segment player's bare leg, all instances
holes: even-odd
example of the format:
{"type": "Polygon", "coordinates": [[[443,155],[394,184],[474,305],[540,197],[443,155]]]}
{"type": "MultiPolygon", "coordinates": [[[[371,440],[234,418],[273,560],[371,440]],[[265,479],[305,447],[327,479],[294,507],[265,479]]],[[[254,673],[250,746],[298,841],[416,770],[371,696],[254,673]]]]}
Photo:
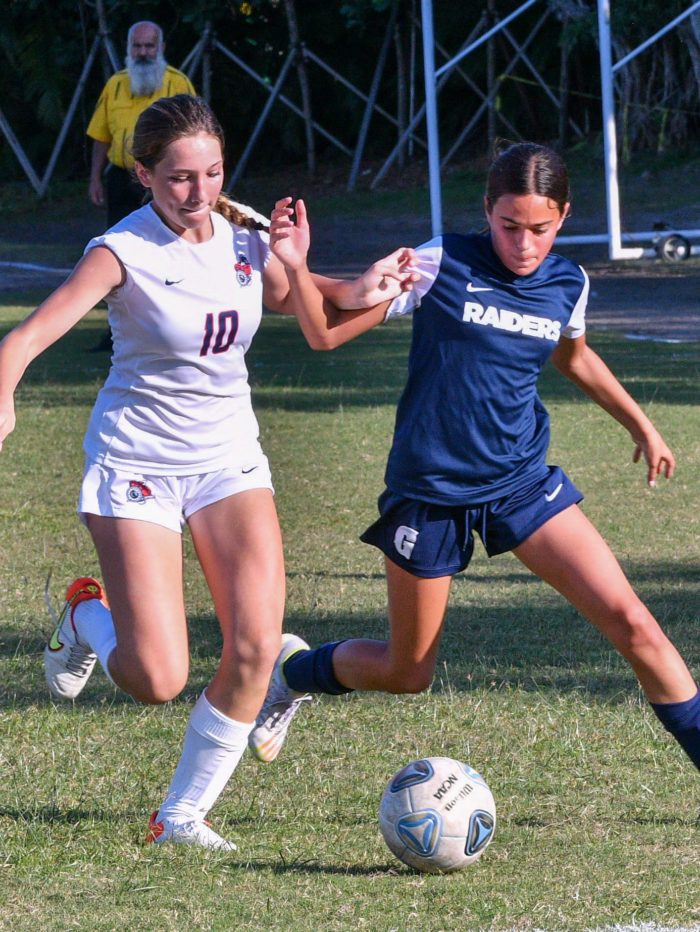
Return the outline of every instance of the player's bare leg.
{"type": "Polygon", "coordinates": [[[272,668],[280,646],[285,587],[281,537],[271,490],[255,489],[233,495],[199,510],[188,519],[194,545],[212,593],[223,636],[222,656],[215,676],[192,710],[181,757],[162,806],[151,818],[148,840],[157,844],[170,840],[231,851],[236,846],[213,831],[204,819],[226,785],[247,746],[248,736],[264,697],[272,668]]]}
{"type": "Polygon", "coordinates": [[[596,529],[577,506],[572,506],[551,519],[513,552],[530,569],[562,594],[611,641],[613,645],[632,666],[648,698],[653,702],[670,702],[683,701],[694,695],[697,688],[683,660],[652,615],[633,590],[615,557],[596,529]]]}
{"type": "Polygon", "coordinates": [[[559,591],[606,636],[633,668],[657,716],[700,771],[700,692],[686,664],[654,618],[632,589],[614,556],[595,529],[577,506],[572,506],[549,521],[514,551],[524,564],[559,591]]]}
{"type": "Polygon", "coordinates": [[[327,643],[311,651],[303,640],[287,634],[276,664],[265,701],[249,737],[249,748],[259,760],[268,763],[276,758],[283,745],[291,720],[310,693],[338,694],[356,689],[388,691],[394,693],[412,693],[426,689],[432,681],[451,581],[451,576],[432,579],[415,577],[387,559],[386,564],[389,600],[390,637],[388,641],[357,639],[327,643]]]}
{"type": "Polygon", "coordinates": [[[212,595],[223,638],[223,648],[219,667],[207,689],[209,700],[224,714],[242,721],[252,721],[260,709],[280,646],[285,597],[285,578],[281,534],[272,493],[269,489],[254,489],[239,493],[200,510],[190,518],[189,523],[196,551],[212,595]]]}
{"type": "Polygon", "coordinates": [[[88,523],[99,557],[116,635],[116,646],[109,657],[108,672],[115,683],[137,700],[153,704],[170,701],[185,687],[189,669],[189,647],[183,595],[182,566],[182,541],[179,533],[149,522],[90,515],[88,523]]]}
{"type": "Polygon", "coordinates": [[[340,643],[333,652],[333,670],[339,682],[350,689],[381,690],[393,693],[416,693],[428,688],[433,677],[452,577],[425,578],[412,575],[385,557],[390,631],[390,641],[353,639],[340,643]]]}

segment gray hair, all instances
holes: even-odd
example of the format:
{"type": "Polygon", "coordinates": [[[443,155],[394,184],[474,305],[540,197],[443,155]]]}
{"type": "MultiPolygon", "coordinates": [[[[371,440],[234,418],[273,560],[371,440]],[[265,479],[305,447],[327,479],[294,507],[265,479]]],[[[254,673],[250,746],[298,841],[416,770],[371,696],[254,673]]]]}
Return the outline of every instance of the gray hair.
{"type": "Polygon", "coordinates": [[[156,30],[158,36],[159,46],[162,50],[163,42],[163,32],[161,27],[157,24],[151,21],[139,21],[132,24],[128,31],[127,38],[127,51],[130,48],[134,31],[141,26],[149,26],[156,30]]]}

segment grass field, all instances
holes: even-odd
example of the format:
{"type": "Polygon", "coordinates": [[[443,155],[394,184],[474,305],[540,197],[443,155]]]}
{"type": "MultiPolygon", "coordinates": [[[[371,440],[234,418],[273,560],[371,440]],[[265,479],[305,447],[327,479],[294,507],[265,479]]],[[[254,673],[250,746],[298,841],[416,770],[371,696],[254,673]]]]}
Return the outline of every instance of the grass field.
{"type": "MultiPolygon", "coordinates": [[[[405,698],[366,694],[315,702],[305,709],[277,763],[265,767],[246,757],[211,815],[217,828],[240,845],[235,855],[142,846],[148,816],[161,800],[175,765],[190,708],[215,667],[220,641],[208,594],[185,534],[186,596],[192,643],[192,669],[187,689],[178,700],[159,708],[138,707],[96,672],[76,706],[53,704],[44,685],[41,651],[48,626],[42,591],[49,570],[54,601],[74,576],[99,572],[89,536],[73,514],[82,466],[81,438],[92,403],[106,371],[106,356],[86,352],[104,330],[104,313],[96,311],[33,365],[18,393],[18,426],[0,456],[0,930],[177,930],[283,930],[287,932],[473,932],[477,930],[700,929],[699,797],[697,773],[657,724],[626,665],[574,611],[508,556],[490,561],[479,551],[469,572],[456,578],[435,683],[427,694],[405,698]],[[462,758],[486,776],[496,799],[499,824],[492,844],[478,864],[451,876],[420,876],[394,859],[379,836],[378,801],[389,775],[414,757],[438,754],[462,758]]],[[[399,321],[331,354],[314,354],[303,345],[294,321],[267,317],[248,357],[263,443],[273,467],[288,570],[287,628],[311,640],[385,632],[385,590],[380,556],[356,539],[374,516],[407,349],[408,328],[399,321]]],[[[677,477],[649,491],[625,433],[551,370],[542,376],[542,394],[554,420],[551,461],[561,463],[587,495],[584,508],[604,533],[637,587],[696,672],[700,672],[700,638],[698,634],[700,437],[698,344],[659,345],[594,334],[591,340],[661,428],[679,458],[677,477]]],[[[32,296],[0,306],[0,334],[27,313],[32,296]]]]}

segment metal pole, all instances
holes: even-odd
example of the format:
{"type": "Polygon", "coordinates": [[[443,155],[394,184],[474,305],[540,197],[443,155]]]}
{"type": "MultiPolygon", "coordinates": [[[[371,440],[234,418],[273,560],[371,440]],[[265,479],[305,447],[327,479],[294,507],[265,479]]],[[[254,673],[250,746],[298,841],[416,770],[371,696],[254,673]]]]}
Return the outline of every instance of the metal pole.
{"type": "MultiPolygon", "coordinates": [[[[315,63],[329,74],[339,83],[344,86],[367,104],[369,101],[371,104],[370,98],[344,77],[315,54],[309,49],[305,47],[304,52],[306,58],[315,63]]],[[[393,125],[399,128],[399,120],[375,102],[373,108],[376,113],[383,117],[393,125]]],[[[420,137],[415,136],[411,139],[418,143],[422,148],[427,150],[427,145],[420,137]]]]}
{"type": "Polygon", "coordinates": [[[41,186],[38,192],[40,196],[44,195],[48,187],[59,155],[63,145],[81,95],[83,91],[90,71],[101,41],[100,36],[96,36],[84,65],[77,85],[57,139],[55,143],[41,182],[41,186]]]}
{"type": "Polygon", "coordinates": [[[37,193],[41,195],[41,182],[32,165],[4,115],[0,108],[0,128],[20,163],[32,185],[37,193]]]}
{"type": "MultiPolygon", "coordinates": [[[[408,117],[409,123],[412,119],[415,111],[415,96],[416,90],[415,86],[416,76],[416,52],[417,42],[416,38],[419,30],[419,25],[416,21],[415,8],[415,0],[412,0],[411,24],[410,33],[409,82],[409,94],[408,117]]],[[[410,158],[413,154],[413,139],[409,140],[408,153],[410,158]]]]}
{"type": "MultiPolygon", "coordinates": [[[[462,143],[481,116],[483,112],[490,103],[498,90],[498,86],[494,86],[489,89],[489,93],[485,96],[477,87],[477,91],[483,101],[467,125],[462,131],[452,147],[442,161],[442,168],[446,165],[462,143]]],[[[549,15],[549,11],[546,10],[531,30],[523,45],[517,49],[515,57],[509,63],[502,73],[502,78],[506,77],[511,73],[529,45],[534,39],[549,15]]],[[[504,116],[499,113],[499,118],[510,131],[514,139],[521,138],[516,130],[504,116]]]]}
{"type": "Polygon", "coordinates": [[[482,35],[478,40],[468,47],[461,49],[459,53],[452,59],[441,67],[436,73],[434,77],[439,77],[446,71],[450,70],[460,61],[483,43],[487,41],[498,31],[517,17],[535,3],[540,2],[540,0],[528,0],[522,6],[502,20],[495,26],[482,35]]]}
{"type": "MultiPolygon", "coordinates": [[[[556,107],[561,111],[562,107],[562,99],[558,99],[528,56],[520,46],[507,28],[502,31],[516,51],[520,52],[523,62],[530,71],[545,93],[556,107]]],[[[580,138],[584,138],[584,134],[573,120],[569,118],[568,123],[580,138]]]]}
{"type": "MultiPolygon", "coordinates": [[[[304,52],[307,59],[313,62],[333,77],[337,82],[345,87],[367,104],[371,99],[354,85],[346,78],[325,62],[310,49],[305,48],[304,52]]],[[[399,127],[399,120],[383,108],[375,103],[374,106],[376,113],[384,117],[395,126],[399,127]]],[[[417,136],[415,140],[426,148],[425,144],[417,136]]]]}
{"type": "MultiPolygon", "coordinates": [[[[496,91],[495,46],[493,35],[493,29],[491,29],[489,39],[486,46],[487,66],[487,88],[488,92],[487,133],[489,152],[493,152],[496,136],[496,109],[494,105],[494,99],[496,91]]],[[[487,19],[488,26],[493,26],[495,19],[494,0],[488,0],[487,19]]]]}
{"type": "Polygon", "coordinates": [[[232,190],[235,186],[244,169],[249,157],[271,109],[279,95],[289,70],[296,58],[296,50],[291,48],[274,86],[253,131],[239,160],[235,170],[228,183],[228,188],[232,190]]]}
{"type": "Polygon", "coordinates": [[[350,175],[347,186],[347,191],[352,191],[355,187],[372,114],[376,106],[376,100],[384,67],[388,53],[397,18],[399,6],[398,0],[394,0],[384,39],[373,77],[372,83],[366,105],[355,151],[350,175]]]}
{"type": "Polygon", "coordinates": [[[211,25],[208,21],[205,27],[203,48],[202,65],[202,97],[209,102],[211,99],[211,79],[212,75],[211,60],[211,38],[212,34],[211,25]]]}
{"type": "Polygon", "coordinates": [[[623,248],[621,244],[621,234],[617,156],[616,129],[615,121],[610,30],[610,0],[598,0],[598,14],[601,78],[603,119],[607,213],[609,241],[609,255],[611,259],[630,258],[638,258],[643,254],[640,249],[623,248]]]}
{"type": "Polygon", "coordinates": [[[179,66],[179,70],[184,72],[192,80],[202,57],[204,47],[209,38],[206,32],[198,39],[196,43],[179,66]]]}
{"type": "Polygon", "coordinates": [[[700,0],[697,0],[694,4],[635,49],[614,64],[612,71],[616,72],[643,51],[689,16],[700,9],[700,0]]]}
{"type": "Polygon", "coordinates": [[[105,10],[103,0],[96,0],[96,11],[98,19],[98,31],[107,53],[114,72],[118,71],[121,65],[111,40],[109,27],[105,10]]]}
{"type": "Polygon", "coordinates": [[[442,233],[442,215],[439,148],[439,133],[437,115],[436,75],[435,70],[433,17],[432,12],[432,0],[421,0],[421,8],[423,31],[423,49],[427,131],[428,135],[428,157],[431,212],[433,237],[442,233]]]}
{"type": "MultiPolygon", "coordinates": [[[[269,84],[241,59],[219,41],[214,39],[214,47],[235,63],[246,73],[262,86],[268,95],[271,91],[269,84]]],[[[349,157],[352,157],[352,151],[315,121],[312,124],[315,130],[349,157]]],[[[302,110],[298,107],[288,98],[284,95],[280,93],[279,98],[286,106],[300,117],[304,117],[302,110]]]]}
{"type": "MultiPolygon", "coordinates": [[[[422,119],[426,109],[426,103],[424,102],[415,113],[408,126],[401,135],[397,143],[370,184],[370,188],[375,188],[383,178],[401,150],[406,141],[410,138],[414,130],[422,119]]],[[[450,74],[444,74],[437,83],[437,90],[438,92],[450,77],[450,74]]]]}

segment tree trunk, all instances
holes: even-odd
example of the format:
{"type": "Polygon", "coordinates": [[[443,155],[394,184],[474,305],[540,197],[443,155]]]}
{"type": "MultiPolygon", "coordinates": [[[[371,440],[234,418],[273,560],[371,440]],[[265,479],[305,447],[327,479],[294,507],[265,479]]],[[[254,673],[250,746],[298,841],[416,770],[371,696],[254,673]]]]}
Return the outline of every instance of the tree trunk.
{"type": "MultiPolygon", "coordinates": [[[[496,139],[496,120],[495,97],[492,93],[495,83],[495,50],[493,37],[487,41],[487,86],[489,97],[487,116],[487,129],[489,152],[493,153],[496,139]]],[[[488,0],[488,8],[487,28],[491,28],[496,22],[495,0],[488,0]]]]}
{"type": "Polygon", "coordinates": [[[285,5],[291,46],[297,50],[296,67],[301,91],[306,137],[307,159],[307,172],[310,177],[314,176],[316,169],[315,144],[312,119],[311,96],[303,47],[300,38],[294,0],[285,0],[285,5]]]}
{"type": "MultiPolygon", "coordinates": [[[[408,103],[407,82],[407,75],[404,34],[405,22],[399,18],[394,31],[394,42],[396,58],[397,80],[397,103],[398,139],[402,136],[407,124],[408,103]]],[[[405,156],[404,147],[402,147],[398,157],[399,168],[403,169],[405,164],[405,156]]]]}
{"type": "Polygon", "coordinates": [[[682,27],[682,33],[686,41],[687,48],[691,59],[692,67],[696,85],[700,88],[700,13],[693,13],[682,27]]]}
{"type": "Polygon", "coordinates": [[[567,39],[562,40],[560,54],[559,108],[558,113],[558,139],[559,151],[562,152],[566,150],[568,143],[569,105],[569,71],[568,67],[569,51],[569,43],[567,39]]]}
{"type": "Polygon", "coordinates": [[[103,68],[105,81],[116,71],[121,67],[120,63],[113,46],[110,35],[110,31],[106,13],[105,13],[103,0],[96,0],[96,10],[98,21],[98,30],[103,42],[103,52],[108,53],[102,55],[103,68]]]}

